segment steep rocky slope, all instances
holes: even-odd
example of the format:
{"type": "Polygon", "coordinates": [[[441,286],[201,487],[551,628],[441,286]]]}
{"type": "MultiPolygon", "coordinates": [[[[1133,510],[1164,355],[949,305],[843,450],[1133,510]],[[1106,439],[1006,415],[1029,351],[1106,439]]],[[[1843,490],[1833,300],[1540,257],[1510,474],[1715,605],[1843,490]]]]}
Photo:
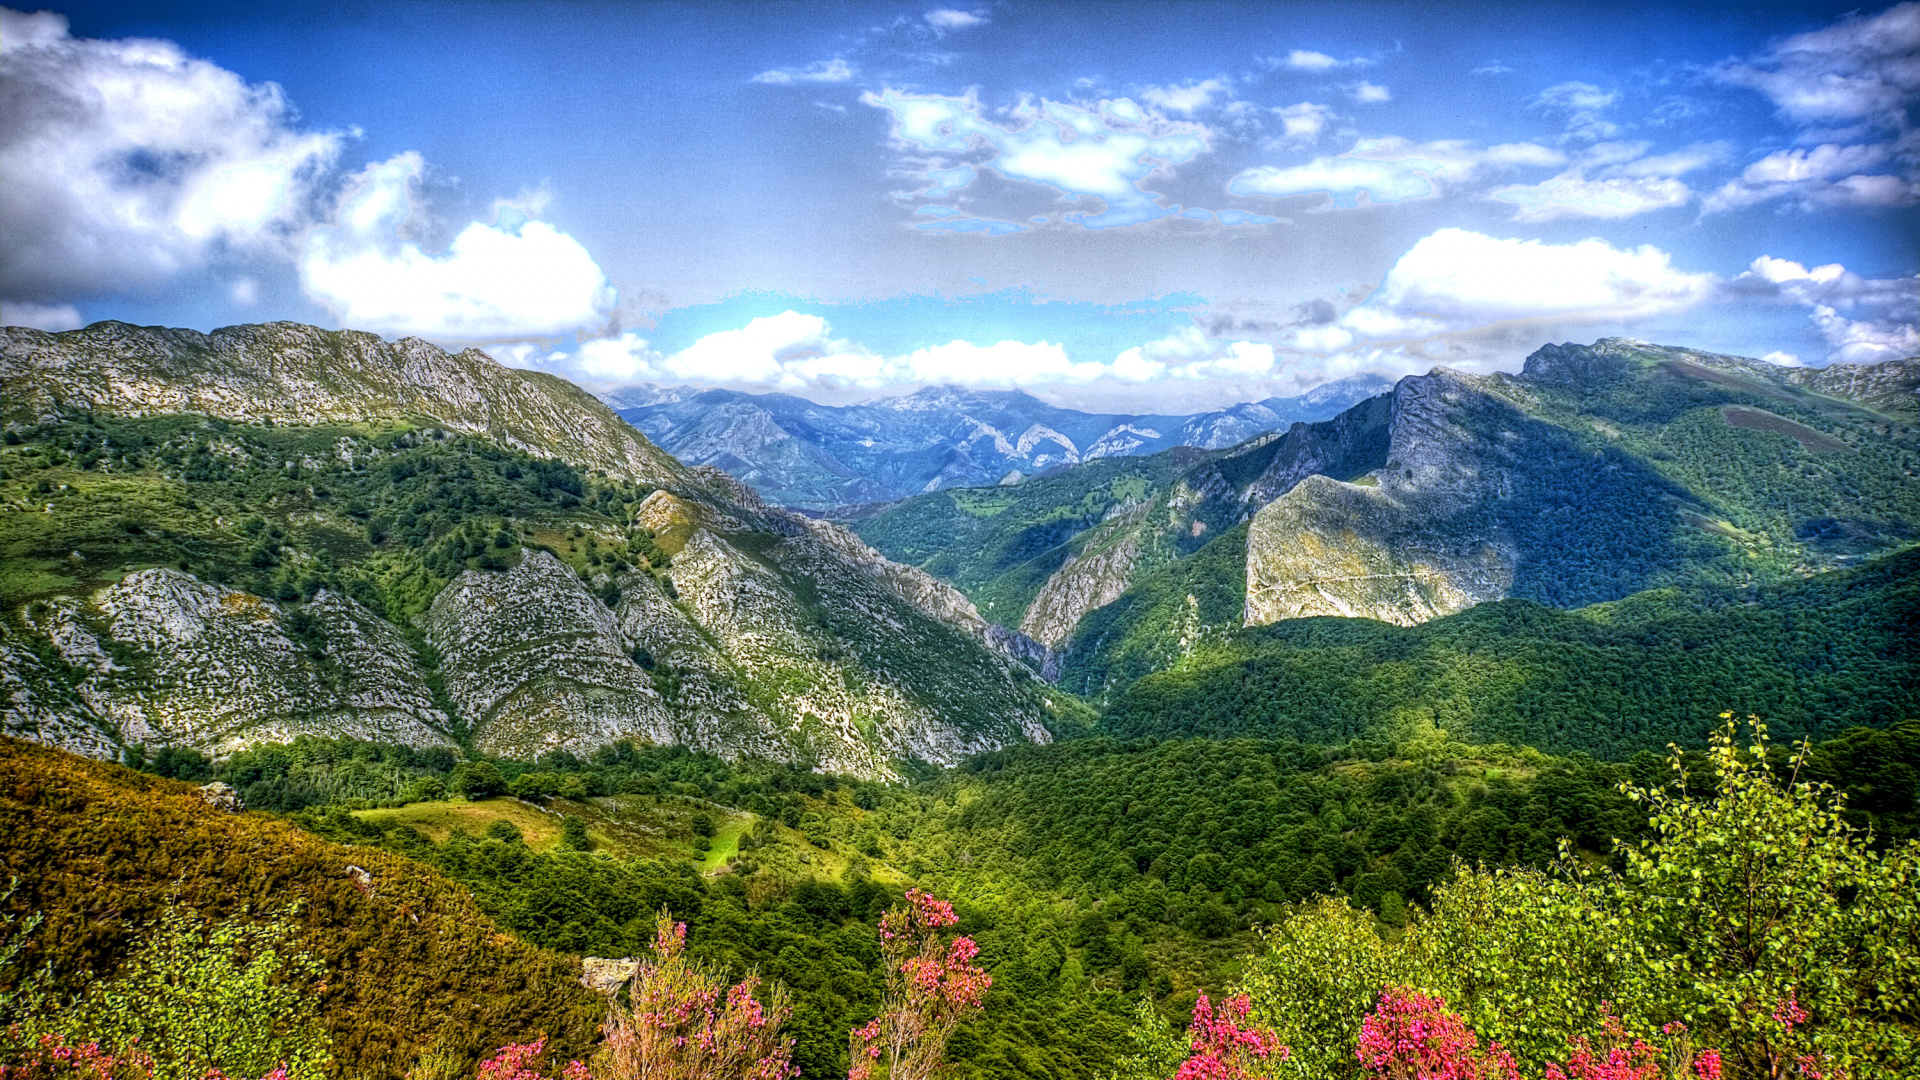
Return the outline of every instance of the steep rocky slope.
{"type": "Polygon", "coordinates": [[[1408,625],[1510,595],[1570,608],[1676,582],[1747,586],[1842,567],[1920,538],[1920,462],[1913,404],[1918,360],[1813,372],[1618,338],[1587,345],[1548,345],[1532,355],[1521,374],[1475,377],[1438,368],[1320,423],[1300,424],[1228,450],[1094,463],[1010,488],[932,492],[851,524],[882,552],[951,580],[993,617],[1018,623],[1057,650],[1066,687],[1093,694],[1173,663],[1207,638],[1237,626],[1319,615],[1359,616],[1408,625]]]}
{"type": "Polygon", "coordinates": [[[104,757],[131,743],[223,750],[305,734],[345,735],[514,755],[592,748],[628,736],[885,777],[908,758],[944,762],[1012,741],[1041,739],[1075,707],[1035,679],[1048,650],[984,619],[965,596],[920,570],[891,563],[840,527],[771,507],[723,472],[685,469],[572,386],[503,369],[482,355],[297,327],[231,328],[208,336],[105,325],[58,336],[11,330],[0,344],[11,416],[0,456],[1,684],[7,732],[104,757]]]}
{"type": "Polygon", "coordinates": [[[1269,399],[1191,415],[1091,414],[1050,405],[1022,391],[984,391],[940,386],[854,406],[823,406],[796,396],[682,388],[634,387],[605,395],[626,419],[685,462],[721,468],[754,487],[773,503],[818,510],[888,501],[941,488],[994,484],[1103,458],[1146,455],[1180,445],[1219,450],[1295,422],[1325,419],[1390,385],[1377,375],[1359,375],[1329,383],[1298,397],[1269,399]]]}

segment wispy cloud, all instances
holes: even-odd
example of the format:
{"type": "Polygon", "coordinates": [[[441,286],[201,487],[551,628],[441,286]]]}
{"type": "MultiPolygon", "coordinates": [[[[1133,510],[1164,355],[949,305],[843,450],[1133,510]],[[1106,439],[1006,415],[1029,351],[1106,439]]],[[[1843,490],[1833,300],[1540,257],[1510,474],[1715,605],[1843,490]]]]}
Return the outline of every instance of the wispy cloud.
{"type": "Polygon", "coordinates": [[[787,85],[817,83],[843,83],[852,80],[857,73],[855,68],[841,57],[826,61],[817,61],[800,68],[782,68],[765,71],[753,76],[749,82],[774,85],[787,85]]]}

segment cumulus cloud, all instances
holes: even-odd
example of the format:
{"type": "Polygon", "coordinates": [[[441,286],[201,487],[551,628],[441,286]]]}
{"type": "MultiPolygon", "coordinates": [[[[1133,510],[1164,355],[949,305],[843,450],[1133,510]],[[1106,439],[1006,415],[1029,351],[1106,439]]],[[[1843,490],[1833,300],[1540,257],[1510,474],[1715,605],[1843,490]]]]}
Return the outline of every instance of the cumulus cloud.
{"type": "Polygon", "coordinates": [[[1620,219],[1651,211],[1682,206],[1691,201],[1695,192],[1676,177],[1722,159],[1729,149],[1725,143],[1699,144],[1658,156],[1646,156],[1650,142],[1603,142],[1590,147],[1575,157],[1568,171],[1537,184],[1509,186],[1488,193],[1492,199],[1515,204],[1514,221],[1543,222],[1570,218],[1620,219]]]}
{"type": "Polygon", "coordinates": [[[1181,85],[1157,86],[1147,86],[1141,89],[1141,96],[1147,104],[1166,111],[1190,115],[1199,109],[1207,107],[1216,98],[1232,94],[1230,83],[1220,78],[1210,78],[1199,82],[1190,81],[1181,85]]]}
{"type": "Polygon", "coordinates": [[[1863,172],[1887,163],[1896,155],[1891,144],[1849,145],[1826,143],[1811,148],[1776,151],[1748,166],[1739,177],[1723,185],[1703,202],[1702,213],[1714,213],[1739,209],[1777,199],[1792,199],[1800,208],[1883,209],[1912,205],[1920,201],[1920,177],[1863,172]]]}
{"type": "Polygon", "coordinates": [[[1392,100],[1391,93],[1387,87],[1363,80],[1351,87],[1351,93],[1355,101],[1362,103],[1384,103],[1392,100]]]}
{"type": "Polygon", "coordinates": [[[1588,179],[1576,176],[1560,176],[1535,185],[1510,187],[1490,193],[1492,198],[1518,204],[1513,220],[1523,222],[1544,222],[1568,218],[1620,219],[1655,210],[1683,206],[1692,198],[1692,191],[1684,182],[1668,178],[1632,178],[1588,179]]]}
{"type": "Polygon", "coordinates": [[[1273,374],[1277,363],[1273,346],[1261,342],[1216,339],[1193,327],[1122,352],[1111,361],[1073,359],[1060,343],[1005,340],[981,345],[961,338],[891,356],[835,336],[829,323],[818,315],[790,311],[753,319],[742,327],[711,333],[676,353],[660,351],[635,332],[583,342],[574,353],[548,353],[525,342],[488,350],[505,364],[550,368],[597,384],[612,385],[639,381],[767,386],[791,391],[809,388],[871,388],[934,383],[989,387],[1081,385],[1102,380],[1140,384],[1168,378],[1257,382],[1273,374]]]}
{"type": "Polygon", "coordinates": [[[1112,377],[1126,381],[1149,382],[1164,378],[1245,382],[1262,380],[1273,372],[1276,361],[1274,349],[1268,344],[1243,340],[1221,340],[1210,337],[1197,327],[1190,326],[1165,337],[1124,351],[1117,356],[1112,366],[1112,377]]]}
{"type": "Polygon", "coordinates": [[[1142,185],[1156,170],[1186,162],[1208,149],[1207,128],[1193,122],[1166,120],[1123,98],[1084,108],[1041,99],[1010,110],[1007,125],[987,117],[976,98],[910,94],[890,89],[882,93],[865,93],[860,100],[892,114],[892,135],[898,146],[917,156],[918,174],[937,184],[941,195],[972,181],[978,168],[989,168],[1009,179],[1029,181],[1055,189],[1073,203],[1090,197],[1106,203],[1103,212],[1065,215],[1065,221],[1091,228],[1131,225],[1178,213],[1157,203],[1158,195],[1142,185]],[[929,161],[927,150],[941,156],[929,161]]]}
{"type": "Polygon", "coordinates": [[[1907,127],[1906,109],[1920,88],[1920,2],[1909,0],[1870,17],[1852,13],[1832,26],[1787,38],[1772,49],[1748,60],[1724,64],[1715,71],[1724,82],[1757,90],[1772,100],[1785,120],[1803,125],[1868,123],[1896,129],[1907,127]]]}
{"type": "Polygon", "coordinates": [[[293,112],[276,84],[249,84],[232,72],[188,55],[174,43],[145,39],[99,40],[73,38],[64,16],[0,9],[0,77],[7,89],[0,117],[0,289],[8,298],[52,302],[73,296],[156,286],[175,274],[204,266],[224,251],[286,251],[308,220],[316,183],[340,150],[342,135],[295,131],[293,112]]]}
{"type": "Polygon", "coordinates": [[[1800,209],[1881,210],[1920,204],[1920,138],[1907,119],[1920,94],[1920,4],[1909,0],[1870,17],[1851,13],[1832,26],[1788,38],[1761,55],[1721,65],[1714,73],[1724,82],[1758,91],[1774,102],[1780,118],[1801,128],[1798,140],[1806,149],[1777,151],[1749,166],[1739,178],[1724,185],[1703,203],[1703,213],[1735,210],[1779,199],[1800,209]]]}
{"type": "Polygon", "coordinates": [[[19,302],[0,300],[0,325],[12,327],[26,327],[52,332],[58,332],[80,328],[84,323],[77,309],[69,304],[46,304],[23,301],[19,302]]]}
{"type": "Polygon", "coordinates": [[[1764,255],[1754,260],[1749,269],[1727,285],[1730,292],[1807,306],[1810,319],[1829,345],[1828,362],[1871,362],[1920,355],[1920,275],[1894,279],[1866,279],[1845,269],[1840,263],[1808,268],[1798,262],[1764,255]]]}
{"type": "Polygon", "coordinates": [[[1307,102],[1301,102],[1293,105],[1273,108],[1272,113],[1280,120],[1282,127],[1281,142],[1308,144],[1315,143],[1332,122],[1334,117],[1332,109],[1326,106],[1307,102]]]}
{"type": "Polygon", "coordinates": [[[1348,310],[1335,323],[1296,331],[1286,343],[1306,352],[1335,352],[1358,343],[1405,343],[1479,334],[1511,324],[1549,322],[1560,325],[1630,321],[1684,310],[1708,296],[1714,283],[1710,275],[1685,273],[1673,268],[1669,254],[1649,245],[1619,250],[1597,237],[1565,245],[1500,239],[1457,228],[1445,228],[1420,240],[1392,266],[1381,285],[1362,303],[1348,310]]]}
{"type": "Polygon", "coordinates": [[[830,325],[820,316],[792,311],[753,319],[744,327],[716,332],[675,353],[658,352],[644,339],[633,333],[583,343],[575,354],[551,354],[539,363],[605,383],[666,380],[702,384],[748,384],[790,389],[813,387],[875,387],[921,383],[954,383],[979,386],[1013,386],[1087,382],[1114,374],[1112,364],[1073,361],[1058,343],[1007,340],[981,346],[961,339],[890,357],[834,336],[830,325]]]}
{"type": "Polygon", "coordinates": [[[299,264],[303,289],[348,327],[445,339],[477,340],[562,334],[603,323],[615,307],[616,293],[589,253],[571,236],[504,206],[495,224],[469,223],[442,254],[429,254],[404,234],[413,209],[411,195],[424,167],[419,155],[409,152],[370,166],[353,178],[339,202],[335,224],[310,230],[299,264]]]}
{"type": "Polygon", "coordinates": [[[1463,185],[1488,173],[1518,167],[1551,167],[1566,163],[1565,154],[1533,143],[1504,144],[1479,149],[1464,141],[1451,140],[1416,144],[1401,138],[1362,140],[1344,155],[1317,158],[1303,165],[1287,167],[1264,166],[1244,170],[1227,183],[1233,194],[1275,196],[1318,194],[1329,196],[1334,207],[1351,208],[1366,204],[1390,203],[1435,196],[1448,186],[1463,185]]]}

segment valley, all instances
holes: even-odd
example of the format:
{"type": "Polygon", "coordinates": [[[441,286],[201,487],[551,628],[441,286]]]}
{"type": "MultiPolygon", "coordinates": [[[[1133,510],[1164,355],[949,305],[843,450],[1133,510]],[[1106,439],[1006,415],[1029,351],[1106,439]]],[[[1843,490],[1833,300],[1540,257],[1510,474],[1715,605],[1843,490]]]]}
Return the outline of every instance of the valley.
{"type": "MultiPolygon", "coordinates": [[[[667,399],[633,426],[569,383],[423,344],[279,323],[200,334],[105,323],[62,334],[0,331],[0,706],[0,820],[11,887],[0,899],[0,1007],[10,1019],[163,1046],[167,1026],[239,1024],[290,1077],[466,1077],[500,1047],[546,1038],[553,1054],[590,1058],[606,1002],[580,986],[584,959],[650,956],[661,910],[687,923],[689,955],[732,980],[753,970],[791,994],[791,1060],[804,1077],[846,1073],[850,1036],[890,1001],[874,924],[913,887],[949,900],[992,985],[946,1046],[954,1076],[1165,1078],[1187,1053],[1176,1033],[1206,997],[1243,989],[1318,1075],[1344,1076],[1358,1024],[1390,977],[1442,988],[1538,1072],[1599,1021],[1503,997],[1507,982],[1552,1001],[1634,993],[1636,1032],[1682,1013],[1731,1056],[1749,1037],[1738,1015],[1536,928],[1548,960],[1497,951],[1472,890],[1508,897],[1499,910],[1572,928],[1602,910],[1638,920],[1658,860],[1710,859],[1667,814],[1724,815],[1751,799],[1856,877],[1793,886],[1846,891],[1913,873],[1920,808],[1919,360],[1810,371],[1620,339],[1540,348],[1514,376],[1436,371],[1243,437],[1217,416],[1193,445],[1094,453],[1076,428],[1072,460],[996,459],[898,499],[879,454],[864,465],[886,502],[826,521],[850,491],[767,468],[795,447],[686,465],[647,437],[648,418],[728,433],[748,395],[667,399]],[[174,960],[268,940],[282,968],[210,966],[207,1013],[174,999],[117,1017],[108,1005],[174,960]],[[259,984],[280,996],[248,1023],[218,1011],[259,984]],[[220,809],[196,788],[226,783],[246,810],[220,809]]],[[[1907,916],[1878,909],[1820,933],[1863,957],[1819,992],[1830,1053],[1909,1061],[1907,916]]],[[[1700,980],[1762,978],[1806,988],[1804,965],[1728,974],[1698,958],[1700,980]]],[[[872,411],[816,415],[842,442],[880,422],[872,411]]],[[[917,407],[948,424],[953,395],[929,391],[917,407]]],[[[1033,410],[1033,400],[980,398],[966,409],[1033,410]]],[[[1645,949],[1692,947],[1649,930],[1645,949]]]]}

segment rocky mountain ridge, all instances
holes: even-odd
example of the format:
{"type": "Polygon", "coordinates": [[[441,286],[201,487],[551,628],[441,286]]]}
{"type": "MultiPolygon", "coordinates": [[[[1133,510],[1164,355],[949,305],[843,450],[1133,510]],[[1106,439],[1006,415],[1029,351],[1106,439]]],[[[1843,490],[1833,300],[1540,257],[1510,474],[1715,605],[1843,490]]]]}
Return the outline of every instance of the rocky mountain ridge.
{"type": "Polygon", "coordinates": [[[884,553],[949,578],[998,618],[1014,620],[1059,653],[1067,687],[1098,695],[1121,668],[1137,676],[1174,662],[1207,634],[1288,619],[1334,614],[1409,625],[1511,595],[1571,608],[1670,583],[1782,581],[1842,566],[1920,539],[1920,470],[1914,402],[1920,359],[1815,371],[1622,339],[1544,346],[1517,375],[1473,376],[1439,368],[1321,422],[1297,425],[1220,453],[1143,458],[1126,480],[1086,465],[1005,493],[952,491],[919,496],[851,526],[884,553]]]}
{"type": "Polygon", "coordinates": [[[882,502],[948,487],[1012,483],[1039,473],[1105,458],[1151,454],[1179,445],[1219,450],[1295,422],[1325,419],[1391,385],[1376,375],[1358,375],[1323,385],[1301,396],[1244,403],[1226,409],[1186,415],[1093,414],[1052,406],[1027,393],[932,386],[911,394],[847,406],[825,406],[790,395],[640,386],[607,393],[604,397],[634,426],[687,463],[719,467],[756,488],[771,502],[817,511],[882,502]]]}
{"type": "Polygon", "coordinates": [[[482,354],[280,324],[196,334],[103,324],[57,336],[10,329],[0,339],[9,438],[0,453],[0,540],[12,564],[3,582],[11,607],[0,620],[0,685],[7,732],[104,757],[134,743],[223,751],[310,733],[518,755],[587,750],[624,737],[786,760],[861,776],[892,777],[901,761],[947,762],[1013,741],[1046,739],[1070,705],[1036,679],[1048,650],[985,620],[965,596],[920,570],[891,563],[839,526],[773,507],[723,472],[685,468],[576,387],[500,367],[482,354]]]}

